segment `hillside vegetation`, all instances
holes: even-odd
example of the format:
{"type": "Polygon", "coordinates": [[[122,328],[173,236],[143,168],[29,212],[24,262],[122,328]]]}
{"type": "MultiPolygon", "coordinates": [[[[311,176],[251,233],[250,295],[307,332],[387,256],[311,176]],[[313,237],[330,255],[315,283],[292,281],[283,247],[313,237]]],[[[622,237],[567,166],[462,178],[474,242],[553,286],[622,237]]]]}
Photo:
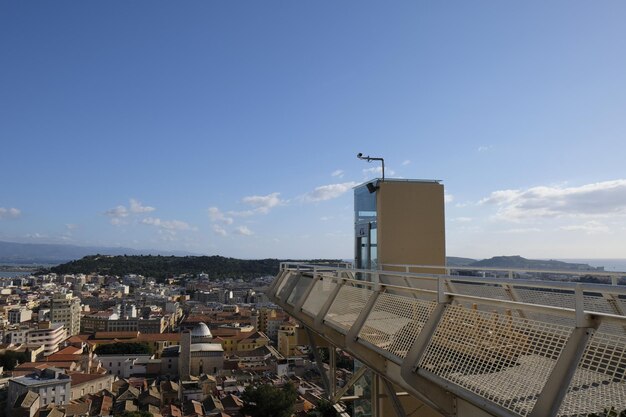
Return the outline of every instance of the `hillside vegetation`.
{"type": "MultiPolygon", "coordinates": [[[[126,274],[137,274],[162,280],[166,278],[182,274],[192,274],[207,273],[211,279],[218,278],[238,278],[247,279],[265,275],[274,275],[278,273],[279,265],[282,260],[274,259],[244,260],[219,256],[154,256],[150,255],[142,256],[116,256],[94,255],[49,268],[49,271],[59,274],[95,273],[103,275],[113,275],[122,276],[126,274]]],[[[312,260],[309,262],[340,262],[337,260],[312,260]]]]}

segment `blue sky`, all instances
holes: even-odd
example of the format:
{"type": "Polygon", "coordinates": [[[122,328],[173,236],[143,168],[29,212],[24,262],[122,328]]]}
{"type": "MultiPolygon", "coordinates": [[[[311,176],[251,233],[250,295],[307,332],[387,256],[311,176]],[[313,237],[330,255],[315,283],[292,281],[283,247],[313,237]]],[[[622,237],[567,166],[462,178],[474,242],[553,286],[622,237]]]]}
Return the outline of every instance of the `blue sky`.
{"type": "Polygon", "coordinates": [[[52,242],[176,250],[241,257],[352,257],[352,186],[374,176],[375,165],[356,160],[356,152],[385,157],[389,176],[441,179],[446,187],[447,254],[474,257],[517,254],[531,258],[623,257],[626,238],[626,24],[626,3],[619,1],[498,2],[378,1],[190,1],[4,2],[0,6],[0,239],[24,242],[52,242]]]}

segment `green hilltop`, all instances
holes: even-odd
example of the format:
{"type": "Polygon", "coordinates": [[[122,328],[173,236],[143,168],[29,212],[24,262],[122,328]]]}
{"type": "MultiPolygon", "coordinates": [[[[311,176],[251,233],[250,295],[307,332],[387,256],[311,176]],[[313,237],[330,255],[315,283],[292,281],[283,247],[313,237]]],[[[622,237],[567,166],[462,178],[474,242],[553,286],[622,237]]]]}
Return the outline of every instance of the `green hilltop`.
{"type": "MultiPolygon", "coordinates": [[[[207,273],[211,279],[222,278],[237,278],[248,279],[265,275],[274,275],[278,273],[280,263],[287,260],[271,259],[247,260],[217,256],[172,256],[136,255],[130,256],[90,255],[77,260],[58,265],[42,272],[48,271],[59,274],[76,274],[81,273],[86,274],[95,273],[103,275],[114,275],[121,276],[127,274],[137,274],[162,280],[169,277],[184,274],[192,274],[207,273]]],[[[339,262],[339,260],[311,260],[305,262],[339,262]]]]}

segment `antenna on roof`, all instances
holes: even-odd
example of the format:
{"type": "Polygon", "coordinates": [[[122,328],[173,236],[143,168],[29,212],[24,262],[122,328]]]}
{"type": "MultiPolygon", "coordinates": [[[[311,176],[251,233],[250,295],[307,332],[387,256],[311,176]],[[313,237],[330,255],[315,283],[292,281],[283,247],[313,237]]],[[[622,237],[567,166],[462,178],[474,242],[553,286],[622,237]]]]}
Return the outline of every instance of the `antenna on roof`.
{"type": "Polygon", "coordinates": [[[364,157],[362,153],[358,153],[356,158],[367,161],[368,163],[372,161],[381,161],[382,165],[382,179],[384,182],[385,176],[385,171],[384,158],[380,157],[375,157],[365,156],[364,157]]]}

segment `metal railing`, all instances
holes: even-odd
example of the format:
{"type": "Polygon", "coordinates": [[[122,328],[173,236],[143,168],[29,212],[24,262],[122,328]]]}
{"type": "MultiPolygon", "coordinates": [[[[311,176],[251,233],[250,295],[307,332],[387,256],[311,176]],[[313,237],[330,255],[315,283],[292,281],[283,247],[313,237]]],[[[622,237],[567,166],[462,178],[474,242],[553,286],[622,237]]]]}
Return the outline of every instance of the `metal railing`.
{"type": "MultiPolygon", "coordinates": [[[[613,285],[509,279],[484,278],[378,270],[374,271],[322,265],[283,263],[279,274],[270,289],[270,296],[287,311],[309,328],[375,368],[377,364],[370,354],[399,367],[400,375],[386,375],[392,382],[410,388],[414,395],[422,394],[423,385],[416,382],[426,380],[494,415],[543,417],[548,416],[583,416],[609,408],[626,409],[626,287],[613,285]]],[[[433,401],[429,405],[445,410],[446,406],[433,401]]],[[[385,366],[379,366],[379,371],[384,372],[385,366]]],[[[443,267],[425,266],[430,269],[443,267]]]]}

